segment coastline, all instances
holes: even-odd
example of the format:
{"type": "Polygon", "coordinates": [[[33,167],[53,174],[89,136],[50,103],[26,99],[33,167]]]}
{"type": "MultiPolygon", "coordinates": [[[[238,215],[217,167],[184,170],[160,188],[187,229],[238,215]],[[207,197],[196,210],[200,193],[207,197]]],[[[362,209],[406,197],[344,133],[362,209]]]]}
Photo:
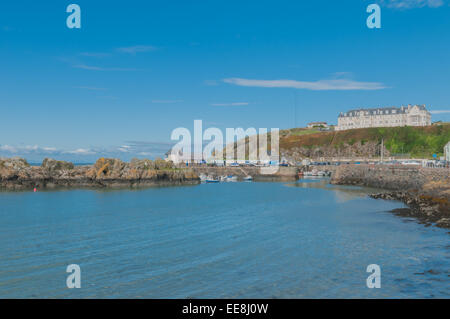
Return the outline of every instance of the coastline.
{"type": "Polygon", "coordinates": [[[200,183],[200,179],[192,169],[177,169],[172,163],[161,160],[142,160],[134,159],[127,163],[117,159],[100,158],[94,165],[76,166],[69,162],[45,159],[41,166],[32,166],[20,157],[10,159],[0,159],[0,190],[10,191],[67,188],[131,188],[173,185],[190,185],[200,183]]]}
{"type": "Polygon", "coordinates": [[[338,168],[332,177],[330,183],[337,185],[354,185],[374,187],[383,191],[368,196],[375,199],[394,200],[401,201],[410,208],[391,211],[393,213],[405,217],[412,217],[427,225],[434,225],[438,227],[450,229],[450,170],[442,168],[402,167],[396,166],[350,165],[345,165],[338,168]]]}
{"type": "Polygon", "coordinates": [[[421,223],[427,226],[435,225],[437,227],[450,229],[450,216],[448,209],[444,209],[435,201],[433,197],[429,197],[401,191],[394,192],[376,193],[368,196],[375,199],[393,200],[400,201],[406,204],[408,208],[395,209],[390,212],[402,217],[409,217],[417,219],[421,223]]]}

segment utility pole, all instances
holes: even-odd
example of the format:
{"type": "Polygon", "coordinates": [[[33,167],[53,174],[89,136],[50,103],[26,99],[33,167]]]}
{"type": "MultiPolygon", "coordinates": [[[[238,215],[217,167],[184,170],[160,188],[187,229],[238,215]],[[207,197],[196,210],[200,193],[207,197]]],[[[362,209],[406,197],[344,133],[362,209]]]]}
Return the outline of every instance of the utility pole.
{"type": "Polygon", "coordinates": [[[298,127],[297,126],[296,122],[297,114],[297,95],[295,91],[294,92],[294,128],[298,127]]]}
{"type": "Polygon", "coordinates": [[[381,163],[383,162],[384,148],[384,140],[382,137],[381,146],[381,163]]]}

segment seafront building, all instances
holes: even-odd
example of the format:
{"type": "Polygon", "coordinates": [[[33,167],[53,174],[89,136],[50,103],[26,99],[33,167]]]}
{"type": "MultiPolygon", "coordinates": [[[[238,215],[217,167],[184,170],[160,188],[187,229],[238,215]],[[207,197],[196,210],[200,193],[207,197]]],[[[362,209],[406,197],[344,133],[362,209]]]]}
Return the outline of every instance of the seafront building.
{"type": "Polygon", "coordinates": [[[382,127],[414,126],[426,126],[431,125],[431,114],[426,109],[425,105],[409,105],[407,106],[365,109],[357,109],[346,112],[341,112],[338,117],[338,124],[334,130],[343,130],[359,128],[382,127]]]}

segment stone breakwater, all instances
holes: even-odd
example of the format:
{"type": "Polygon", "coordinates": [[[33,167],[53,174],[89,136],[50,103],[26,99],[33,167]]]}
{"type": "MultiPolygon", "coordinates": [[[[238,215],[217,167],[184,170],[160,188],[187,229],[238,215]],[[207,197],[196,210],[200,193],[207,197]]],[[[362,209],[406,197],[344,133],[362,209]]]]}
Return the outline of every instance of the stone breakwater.
{"type": "Polygon", "coordinates": [[[435,224],[436,226],[450,228],[450,170],[445,168],[430,168],[399,166],[371,165],[342,165],[334,173],[331,180],[331,184],[348,185],[358,185],[384,189],[386,192],[371,195],[372,198],[403,201],[410,209],[408,210],[395,210],[394,213],[405,216],[418,218],[422,222],[429,224],[435,224]]]}
{"type": "Polygon", "coordinates": [[[192,169],[178,169],[170,162],[166,162],[162,160],[133,159],[129,163],[116,159],[99,158],[94,165],[76,166],[72,163],[63,161],[58,161],[51,159],[45,159],[41,166],[30,166],[25,159],[19,158],[14,158],[10,159],[0,159],[0,189],[7,190],[48,189],[63,187],[98,187],[102,188],[107,187],[140,187],[162,185],[195,184],[201,182],[198,176],[192,169]]]}

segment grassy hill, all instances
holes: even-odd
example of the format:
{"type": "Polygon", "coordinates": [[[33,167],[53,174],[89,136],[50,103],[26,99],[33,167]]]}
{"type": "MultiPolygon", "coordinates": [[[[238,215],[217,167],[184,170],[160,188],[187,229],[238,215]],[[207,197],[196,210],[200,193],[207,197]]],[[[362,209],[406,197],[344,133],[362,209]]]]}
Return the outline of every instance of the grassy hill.
{"type": "Polygon", "coordinates": [[[402,127],[380,128],[369,128],[330,132],[319,132],[316,130],[312,130],[297,128],[280,131],[280,149],[287,151],[299,147],[303,148],[332,147],[336,149],[343,148],[358,144],[360,146],[366,143],[376,144],[380,144],[383,138],[385,147],[391,154],[408,154],[412,157],[419,158],[432,158],[432,154],[443,155],[443,149],[446,143],[450,142],[450,123],[443,123],[443,124],[424,127],[402,127]]]}

